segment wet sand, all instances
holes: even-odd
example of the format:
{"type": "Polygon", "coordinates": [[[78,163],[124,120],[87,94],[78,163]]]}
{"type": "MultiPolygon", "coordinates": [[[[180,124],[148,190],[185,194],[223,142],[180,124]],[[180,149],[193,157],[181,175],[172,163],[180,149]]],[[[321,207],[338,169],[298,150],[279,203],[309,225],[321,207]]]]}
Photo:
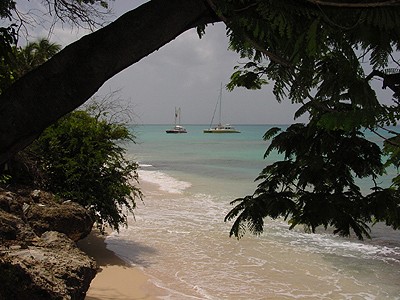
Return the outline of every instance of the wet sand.
{"type": "Polygon", "coordinates": [[[92,281],[86,296],[86,300],[139,300],[155,300],[164,293],[151,282],[150,279],[143,271],[136,267],[130,266],[113,252],[106,247],[105,236],[100,234],[95,228],[90,235],[84,239],[78,242],[78,247],[96,260],[99,270],[96,276],[92,281]]]}

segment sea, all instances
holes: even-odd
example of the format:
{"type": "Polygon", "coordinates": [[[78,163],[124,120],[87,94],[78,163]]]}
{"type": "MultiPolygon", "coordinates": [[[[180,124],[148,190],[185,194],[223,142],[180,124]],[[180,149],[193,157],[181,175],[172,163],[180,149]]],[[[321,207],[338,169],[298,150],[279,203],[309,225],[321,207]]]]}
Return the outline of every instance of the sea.
{"type": "MultiPolygon", "coordinates": [[[[242,125],[234,126],[242,132],[235,134],[206,134],[202,132],[208,125],[185,125],[188,134],[165,134],[170,125],[136,125],[130,127],[136,136],[136,143],[125,143],[126,156],[139,163],[139,182],[152,187],[145,191],[143,202],[138,201],[134,216],[128,218],[128,227],[112,233],[106,239],[107,247],[128,263],[143,270],[152,283],[165,292],[159,299],[247,299],[400,299],[400,233],[379,223],[372,227],[371,238],[361,241],[354,237],[346,238],[335,235],[330,231],[320,230],[313,234],[307,233],[300,227],[290,230],[288,224],[282,220],[266,219],[263,234],[256,236],[248,232],[239,240],[228,235],[233,222],[225,222],[224,217],[232,207],[230,201],[253,193],[257,185],[255,179],[264,167],[281,158],[277,152],[267,158],[263,157],[269,142],[262,139],[264,133],[274,125],[242,125]]],[[[377,180],[384,184],[390,185],[390,177],[398,171],[392,169],[392,173],[377,180]]],[[[360,186],[367,192],[371,186],[371,182],[359,181],[360,186]]],[[[370,135],[369,138],[379,141],[377,137],[370,135]]],[[[277,125],[283,129],[287,126],[277,125]]]]}

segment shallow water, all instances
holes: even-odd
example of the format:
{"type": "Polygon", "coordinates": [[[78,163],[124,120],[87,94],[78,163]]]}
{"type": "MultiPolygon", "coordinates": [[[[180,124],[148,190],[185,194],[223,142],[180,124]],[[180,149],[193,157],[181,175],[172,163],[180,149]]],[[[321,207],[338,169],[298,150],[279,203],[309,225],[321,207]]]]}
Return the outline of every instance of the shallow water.
{"type": "Polygon", "coordinates": [[[163,133],[168,126],[139,126],[139,145],[128,145],[128,155],[137,158],[141,165],[140,180],[151,184],[145,195],[144,204],[139,203],[135,213],[135,220],[129,219],[129,227],[107,238],[107,246],[125,260],[143,269],[152,279],[155,284],[165,290],[167,295],[162,299],[400,299],[400,242],[399,233],[378,224],[373,231],[373,240],[363,241],[341,238],[324,231],[314,234],[303,233],[301,229],[289,230],[286,223],[279,221],[266,220],[265,231],[261,236],[254,236],[248,233],[241,239],[229,238],[230,224],[223,221],[230,208],[229,201],[253,192],[256,185],[253,181],[267,162],[262,159],[267,143],[260,138],[269,126],[239,126],[243,133],[219,136],[202,134],[202,126],[187,126],[188,134],[171,136],[163,133]]]}

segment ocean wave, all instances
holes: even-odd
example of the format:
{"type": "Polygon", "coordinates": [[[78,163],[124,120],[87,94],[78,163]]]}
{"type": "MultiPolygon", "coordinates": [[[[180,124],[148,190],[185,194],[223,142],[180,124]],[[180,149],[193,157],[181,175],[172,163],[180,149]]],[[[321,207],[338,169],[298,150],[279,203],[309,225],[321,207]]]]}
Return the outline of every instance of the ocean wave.
{"type": "Polygon", "coordinates": [[[143,168],[142,167],[148,168],[146,167],[154,167],[150,164],[144,164],[138,163],[139,167],[143,168]]]}
{"type": "Polygon", "coordinates": [[[400,262],[400,242],[397,240],[395,244],[391,245],[384,245],[374,244],[373,241],[366,242],[348,239],[329,233],[318,233],[312,234],[301,232],[297,230],[288,230],[288,224],[270,221],[269,226],[271,227],[275,227],[274,233],[269,233],[270,235],[275,234],[277,237],[280,236],[288,241],[292,245],[302,246],[301,248],[313,253],[335,254],[344,257],[348,257],[368,259],[374,259],[378,260],[400,262]]]}
{"type": "Polygon", "coordinates": [[[158,185],[160,190],[168,193],[175,194],[182,194],[186,189],[191,187],[192,185],[190,182],[182,181],[175,178],[165,173],[158,171],[143,170],[139,170],[139,178],[140,180],[158,185]]]}

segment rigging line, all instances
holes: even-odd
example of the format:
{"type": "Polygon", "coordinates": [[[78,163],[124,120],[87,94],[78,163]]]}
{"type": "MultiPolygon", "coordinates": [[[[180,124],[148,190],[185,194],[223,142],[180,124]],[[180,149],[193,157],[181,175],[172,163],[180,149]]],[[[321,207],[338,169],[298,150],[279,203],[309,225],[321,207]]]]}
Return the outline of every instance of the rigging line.
{"type": "MultiPolygon", "coordinates": [[[[221,101],[220,97],[216,104],[214,110],[210,125],[210,129],[211,128],[214,121],[215,114],[219,103],[221,101]]],[[[222,82],[221,84],[221,90],[222,88],[222,82]]],[[[220,94],[222,93],[222,89],[220,93],[220,94]]]]}

